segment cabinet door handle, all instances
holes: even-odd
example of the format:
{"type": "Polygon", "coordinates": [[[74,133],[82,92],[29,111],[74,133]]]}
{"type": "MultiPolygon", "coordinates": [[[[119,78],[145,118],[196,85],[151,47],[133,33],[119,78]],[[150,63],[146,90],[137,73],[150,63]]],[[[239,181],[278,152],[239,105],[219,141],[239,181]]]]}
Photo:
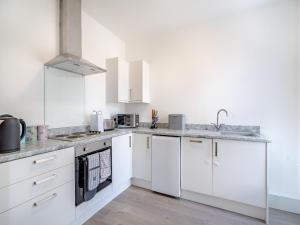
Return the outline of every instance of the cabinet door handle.
{"type": "Polygon", "coordinates": [[[57,197],[57,193],[53,193],[53,194],[41,200],[34,203],[33,204],[34,207],[37,207],[46,203],[56,197],[57,197]]]}
{"type": "Polygon", "coordinates": [[[202,141],[198,140],[190,140],[190,142],[195,143],[202,143],[202,141]]]}
{"type": "Polygon", "coordinates": [[[219,143],[215,142],[215,157],[218,157],[218,144],[219,143]]]}
{"type": "Polygon", "coordinates": [[[147,137],[147,149],[151,148],[150,147],[150,137],[147,137]]]}
{"type": "Polygon", "coordinates": [[[129,148],[133,147],[132,146],[132,136],[130,134],[129,139],[129,148]]]}
{"type": "Polygon", "coordinates": [[[36,160],[33,161],[33,164],[39,164],[54,160],[56,159],[56,156],[54,155],[50,157],[49,157],[36,160]]]}
{"type": "Polygon", "coordinates": [[[34,185],[39,185],[49,181],[55,179],[57,175],[55,174],[52,175],[43,179],[39,180],[33,182],[34,185]]]}

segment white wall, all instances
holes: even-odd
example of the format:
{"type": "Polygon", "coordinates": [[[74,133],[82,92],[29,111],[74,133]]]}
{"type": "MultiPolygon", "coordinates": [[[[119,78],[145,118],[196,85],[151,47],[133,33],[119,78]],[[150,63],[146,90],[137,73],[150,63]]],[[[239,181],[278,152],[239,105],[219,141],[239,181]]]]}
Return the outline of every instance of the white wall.
{"type": "MultiPolygon", "coordinates": [[[[87,59],[105,69],[106,60],[107,58],[116,57],[125,57],[125,43],[95,20],[85,13],[83,11],[82,18],[82,23],[83,57],[87,59]]],[[[86,95],[86,114],[89,115],[94,110],[101,110],[103,113],[105,118],[109,118],[113,115],[119,113],[125,112],[125,108],[124,104],[116,104],[106,103],[106,89],[105,84],[106,74],[97,74],[95,75],[87,76],[85,79],[86,95]]]]}
{"type": "Polygon", "coordinates": [[[297,73],[296,62],[297,20],[296,1],[282,1],[275,4],[228,17],[221,18],[205,23],[192,25],[170,33],[163,33],[143,39],[126,42],[126,56],[128,60],[144,59],[150,63],[151,71],[151,105],[131,105],[125,108],[127,112],[135,112],[141,114],[141,121],[150,121],[150,114],[151,108],[158,109],[161,122],[167,122],[167,114],[172,113],[185,113],[187,118],[187,123],[206,123],[215,122],[217,109],[226,108],[229,112],[229,118],[222,118],[222,122],[229,124],[256,125],[261,125],[262,132],[273,140],[269,147],[270,155],[270,188],[272,193],[299,198],[300,194],[297,182],[297,127],[295,121],[297,121],[297,73]]]}
{"type": "MultiPolygon", "coordinates": [[[[17,0],[0,0],[0,93],[0,114],[9,113],[24,119],[28,125],[44,124],[44,63],[56,56],[59,52],[59,20],[58,1],[40,0],[29,0],[25,1],[17,0]]],[[[124,56],[125,47],[123,42],[113,34],[83,12],[82,19],[83,41],[82,45],[83,49],[83,56],[96,64],[105,68],[105,57],[124,56]]],[[[106,117],[112,113],[124,111],[124,105],[105,105],[105,74],[99,75],[94,75],[86,79],[86,111],[88,115],[94,109],[100,109],[104,111],[106,117]]],[[[81,100],[78,104],[78,108],[82,108],[81,100]]],[[[54,127],[62,121],[55,121],[54,127]]],[[[68,90],[71,89],[69,84],[68,90]]]]}
{"type": "Polygon", "coordinates": [[[42,0],[32,0],[28,1],[12,0],[0,0],[0,95],[0,115],[4,113],[12,114],[17,117],[23,118],[29,125],[35,125],[44,123],[44,86],[43,82],[44,68],[44,63],[54,57],[58,51],[58,6],[56,1],[42,0]]]}

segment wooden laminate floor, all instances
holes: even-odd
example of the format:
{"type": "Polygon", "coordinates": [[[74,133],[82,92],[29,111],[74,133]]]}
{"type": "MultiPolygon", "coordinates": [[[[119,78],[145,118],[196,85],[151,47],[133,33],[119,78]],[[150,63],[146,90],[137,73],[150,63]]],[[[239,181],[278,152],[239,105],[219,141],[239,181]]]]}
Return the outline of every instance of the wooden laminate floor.
{"type": "MultiPolygon", "coordinates": [[[[85,225],[262,225],[264,223],[256,219],[208,206],[192,202],[185,200],[172,198],[157,194],[147,190],[135,187],[131,187],[125,191],[92,217],[85,225]]],[[[285,212],[272,209],[270,211],[270,225],[300,225],[300,215],[285,212]]]]}

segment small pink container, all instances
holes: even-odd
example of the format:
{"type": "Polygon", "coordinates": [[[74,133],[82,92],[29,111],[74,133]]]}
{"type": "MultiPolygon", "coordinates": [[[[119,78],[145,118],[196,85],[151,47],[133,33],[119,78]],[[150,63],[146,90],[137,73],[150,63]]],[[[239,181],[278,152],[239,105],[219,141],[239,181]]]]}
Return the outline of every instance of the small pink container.
{"type": "Polygon", "coordinates": [[[38,126],[37,127],[37,137],[38,141],[46,141],[48,138],[48,125],[40,125],[38,126]]]}

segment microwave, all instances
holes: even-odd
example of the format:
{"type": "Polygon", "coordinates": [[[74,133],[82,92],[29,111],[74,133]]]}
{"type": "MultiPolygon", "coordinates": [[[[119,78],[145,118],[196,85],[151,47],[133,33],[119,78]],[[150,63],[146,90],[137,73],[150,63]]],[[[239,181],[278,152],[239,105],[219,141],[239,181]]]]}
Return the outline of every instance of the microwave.
{"type": "Polygon", "coordinates": [[[134,128],[139,126],[139,115],[137,114],[117,114],[115,119],[117,124],[117,127],[120,128],[134,128]]]}

